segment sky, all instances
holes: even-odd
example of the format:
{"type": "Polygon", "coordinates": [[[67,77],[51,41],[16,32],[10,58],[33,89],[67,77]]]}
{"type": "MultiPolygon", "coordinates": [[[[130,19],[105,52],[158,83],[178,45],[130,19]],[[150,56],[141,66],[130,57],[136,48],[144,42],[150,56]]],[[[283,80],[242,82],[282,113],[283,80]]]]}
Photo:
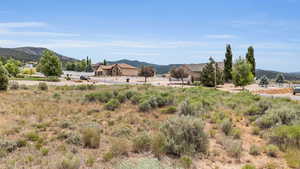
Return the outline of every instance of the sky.
{"type": "Polygon", "coordinates": [[[288,72],[300,71],[300,0],[202,0],[76,0],[7,0],[0,3],[0,47],[21,47],[25,46],[46,47],[66,56],[82,59],[89,55],[94,63],[106,60],[130,59],[159,64],[197,63],[207,62],[210,56],[221,62],[225,56],[225,44],[231,44],[234,57],[245,56],[248,47],[253,45],[258,68],[288,72]]]}

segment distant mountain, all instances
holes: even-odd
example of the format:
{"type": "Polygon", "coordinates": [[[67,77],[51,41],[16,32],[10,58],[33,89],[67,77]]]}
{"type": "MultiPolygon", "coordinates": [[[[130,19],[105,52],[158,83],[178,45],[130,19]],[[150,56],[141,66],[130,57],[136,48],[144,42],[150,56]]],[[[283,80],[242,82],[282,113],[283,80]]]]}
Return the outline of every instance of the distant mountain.
{"type": "Polygon", "coordinates": [[[288,73],[280,72],[276,71],[266,70],[257,69],[256,72],[256,77],[259,78],[265,75],[270,79],[275,79],[277,75],[277,74],[282,73],[284,76],[286,80],[300,80],[300,72],[296,72],[288,73]]]}
{"type": "Polygon", "coordinates": [[[177,66],[175,67],[182,65],[180,64],[175,64],[165,65],[161,65],[153,64],[145,62],[141,62],[136,60],[132,60],[122,59],[123,60],[113,61],[108,61],[109,65],[110,64],[125,63],[136,67],[141,67],[142,65],[147,66],[151,66],[155,68],[158,74],[163,74],[169,72],[169,71],[172,67],[177,66]]]}
{"type": "MultiPolygon", "coordinates": [[[[10,57],[14,59],[26,62],[31,61],[38,61],[42,55],[43,53],[47,48],[29,47],[21,47],[19,48],[0,48],[0,56],[4,57],[5,58],[10,58],[10,57]]],[[[55,52],[56,54],[63,62],[76,61],[76,59],[64,56],[55,52]]]]}

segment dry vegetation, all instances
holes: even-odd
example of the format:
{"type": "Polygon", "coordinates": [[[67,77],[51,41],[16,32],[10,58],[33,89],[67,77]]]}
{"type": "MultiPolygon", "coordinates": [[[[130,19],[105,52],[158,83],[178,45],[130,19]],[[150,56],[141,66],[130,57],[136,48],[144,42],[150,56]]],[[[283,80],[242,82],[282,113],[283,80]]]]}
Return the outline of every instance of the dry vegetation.
{"type": "Polygon", "coordinates": [[[180,168],[184,169],[201,168],[243,169],[264,168],[268,169],[287,168],[300,168],[299,151],[290,151],[300,148],[300,125],[299,103],[284,99],[263,98],[246,92],[235,94],[199,87],[186,89],[145,86],[94,86],[88,85],[55,87],[41,84],[35,87],[13,87],[9,91],[0,93],[0,168],[7,169],[13,168],[70,169],[88,168],[103,169],[157,169],[180,168]]]}

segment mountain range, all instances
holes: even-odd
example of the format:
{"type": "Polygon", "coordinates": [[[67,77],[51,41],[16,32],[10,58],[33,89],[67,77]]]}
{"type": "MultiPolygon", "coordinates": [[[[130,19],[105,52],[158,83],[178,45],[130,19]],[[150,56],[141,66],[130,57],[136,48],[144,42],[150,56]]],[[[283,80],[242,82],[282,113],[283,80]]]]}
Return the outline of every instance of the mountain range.
{"type": "MultiPolygon", "coordinates": [[[[0,56],[1,56],[5,58],[13,58],[24,62],[33,61],[38,61],[42,55],[45,50],[47,50],[47,48],[34,47],[30,47],[8,48],[1,48],[0,46],[0,56]]],[[[142,65],[147,66],[151,66],[155,68],[158,74],[163,74],[169,72],[169,70],[173,67],[177,67],[183,64],[177,64],[161,65],[144,62],[142,62],[137,60],[133,60],[123,59],[122,60],[112,61],[108,61],[109,64],[125,63],[136,67],[141,67],[142,65]]],[[[268,70],[257,69],[256,72],[256,77],[259,78],[265,75],[270,79],[272,79],[276,78],[277,74],[282,73],[288,81],[289,80],[300,80],[300,72],[285,73],[276,71],[268,70]]],[[[78,61],[78,59],[76,59],[59,54],[55,52],[54,53],[64,62],[69,62],[78,61]]]]}
{"type": "MultiPolygon", "coordinates": [[[[19,48],[0,48],[0,56],[1,56],[7,59],[10,58],[11,58],[25,62],[32,61],[38,61],[42,55],[45,50],[47,50],[47,48],[31,47],[21,47],[19,48]]],[[[63,62],[75,61],[78,60],[70,57],[64,56],[55,52],[54,52],[63,62]]]]}

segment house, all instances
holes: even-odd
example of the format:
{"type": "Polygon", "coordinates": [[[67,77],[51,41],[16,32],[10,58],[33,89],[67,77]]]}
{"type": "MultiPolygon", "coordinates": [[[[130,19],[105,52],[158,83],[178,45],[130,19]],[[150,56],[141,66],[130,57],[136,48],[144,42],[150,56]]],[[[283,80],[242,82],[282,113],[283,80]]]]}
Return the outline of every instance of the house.
{"type": "Polygon", "coordinates": [[[138,76],[139,69],[133,66],[127,64],[121,63],[122,64],[105,65],[100,65],[96,71],[95,72],[95,76],[138,76]]]}
{"type": "MultiPolygon", "coordinates": [[[[196,81],[200,80],[201,73],[203,69],[207,64],[208,63],[203,63],[201,64],[185,64],[180,67],[184,68],[187,71],[189,75],[189,79],[191,79],[191,81],[197,80],[196,81]]],[[[217,64],[219,68],[219,69],[224,70],[224,62],[217,62],[217,64]]]]}
{"type": "Polygon", "coordinates": [[[25,62],[24,68],[30,68],[30,69],[35,67],[38,63],[36,62],[27,62],[26,64],[25,62]]]}

